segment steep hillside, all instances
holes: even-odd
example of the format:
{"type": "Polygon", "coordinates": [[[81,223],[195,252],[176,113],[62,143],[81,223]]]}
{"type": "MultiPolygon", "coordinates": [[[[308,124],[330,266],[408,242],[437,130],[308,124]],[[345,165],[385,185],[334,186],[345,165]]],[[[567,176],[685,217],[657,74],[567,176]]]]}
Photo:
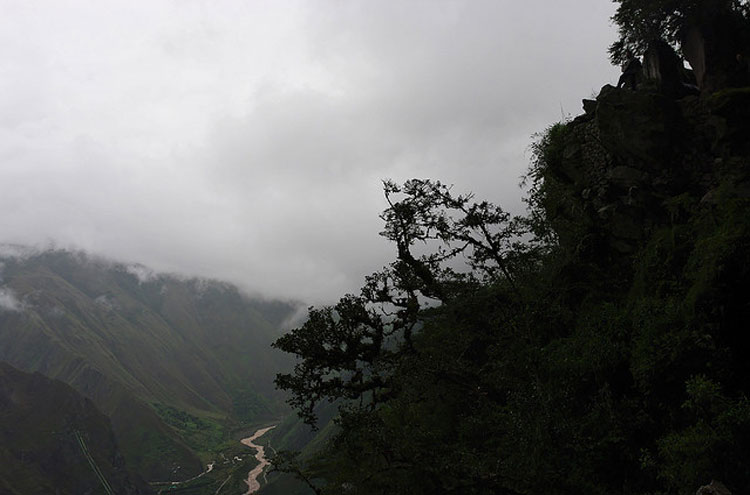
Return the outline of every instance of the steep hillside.
{"type": "Polygon", "coordinates": [[[249,300],[230,284],[201,280],[184,280],[152,273],[142,267],[119,265],[64,251],[49,251],[2,258],[2,291],[16,303],[0,311],[0,358],[25,371],[37,371],[67,383],[92,400],[111,418],[126,457],[148,479],[168,479],[176,469],[181,477],[200,471],[201,465],[190,449],[163,420],[165,411],[176,410],[221,421],[225,418],[247,421],[274,414],[280,400],[272,385],[273,375],[285,365],[284,357],[269,350],[269,343],[276,337],[278,320],[293,310],[292,305],[249,300]]]}
{"type": "MultiPolygon", "coordinates": [[[[319,452],[335,434],[337,429],[334,420],[337,415],[339,403],[323,403],[316,406],[316,415],[321,428],[314,430],[295,415],[288,416],[262,439],[261,443],[271,447],[274,452],[286,451],[291,452],[299,452],[298,460],[302,462],[310,462],[318,456],[319,452]]],[[[262,484],[259,495],[313,495],[313,491],[308,485],[299,479],[294,474],[275,471],[266,476],[267,483],[262,484]]]]}
{"type": "Polygon", "coordinates": [[[0,363],[0,493],[12,495],[24,495],[48,493],[76,495],[106,493],[110,495],[132,495],[151,492],[144,482],[125,469],[125,463],[119,451],[108,419],[88,400],[64,383],[50,379],[38,373],[30,374],[22,372],[4,363],[0,363]]]}

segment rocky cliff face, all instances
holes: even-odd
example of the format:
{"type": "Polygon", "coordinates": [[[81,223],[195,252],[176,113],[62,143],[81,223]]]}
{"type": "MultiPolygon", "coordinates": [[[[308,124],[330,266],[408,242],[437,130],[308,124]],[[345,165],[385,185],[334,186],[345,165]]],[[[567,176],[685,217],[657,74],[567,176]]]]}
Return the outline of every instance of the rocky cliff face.
{"type": "Polygon", "coordinates": [[[557,230],[563,242],[580,244],[579,249],[607,246],[615,256],[634,252],[656,226],[669,222],[684,195],[698,198],[704,203],[711,203],[720,190],[745,197],[750,196],[750,179],[748,159],[750,148],[750,88],[727,89],[710,95],[675,98],[658,92],[636,91],[605,86],[595,100],[584,100],[584,114],[559,127],[553,146],[558,151],[548,162],[547,181],[557,189],[556,198],[564,197],[566,206],[549,212],[559,226],[557,230]]]}
{"type": "Polygon", "coordinates": [[[713,478],[726,482],[733,492],[748,485],[747,452],[750,410],[745,407],[750,385],[750,336],[747,331],[750,308],[746,294],[750,274],[750,87],[738,87],[684,96],[663,93],[655,86],[630,90],[605,86],[596,98],[584,101],[584,114],[554,126],[546,133],[540,167],[535,172],[544,179],[535,196],[549,219],[564,256],[568,257],[576,272],[568,277],[582,287],[600,284],[595,296],[585,290],[572,292],[571,301],[584,307],[606,291],[628,321],[623,334],[628,336],[627,367],[633,388],[627,393],[635,395],[651,420],[639,428],[631,418],[627,423],[637,437],[652,458],[639,469],[652,469],[666,486],[681,487],[677,492],[690,493],[713,478]],[[717,392],[699,397],[697,383],[703,379],[717,392]]]}

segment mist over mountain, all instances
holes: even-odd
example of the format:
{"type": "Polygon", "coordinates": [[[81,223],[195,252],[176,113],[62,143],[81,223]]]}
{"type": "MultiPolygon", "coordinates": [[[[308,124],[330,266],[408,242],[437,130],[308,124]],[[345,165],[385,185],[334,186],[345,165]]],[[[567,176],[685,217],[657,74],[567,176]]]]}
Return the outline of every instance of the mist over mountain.
{"type": "Polygon", "coordinates": [[[293,303],[249,299],[228,283],[199,279],[181,279],[152,272],[145,267],[119,264],[77,252],[6,248],[0,260],[2,283],[0,287],[0,359],[22,370],[40,373],[67,383],[96,404],[110,419],[127,462],[148,480],[190,477],[202,469],[195,446],[165,422],[165,417],[181,411],[197,417],[207,417],[222,421],[251,421],[278,414],[282,398],[272,384],[274,374],[290,365],[289,358],[270,348],[270,343],[280,335],[280,325],[298,309],[293,303]]]}
{"type": "Polygon", "coordinates": [[[22,0],[4,0],[0,23],[2,90],[0,94],[0,242],[56,245],[143,264],[162,271],[227,280],[251,292],[275,298],[293,297],[318,304],[358,288],[360,278],[389,260],[391,249],[378,235],[378,213],[385,207],[380,180],[436,177],[486,196],[502,189],[503,205],[523,208],[516,185],[526,165],[529,137],[562,113],[575,112],[581,92],[593,91],[600,80],[616,81],[618,70],[608,64],[603,48],[615,33],[608,21],[614,6],[602,0],[512,2],[489,0],[355,0],[343,4],[335,0],[139,2],[74,0],[42,6],[22,0]],[[571,37],[571,25],[586,24],[571,37]]]}
{"type": "Polygon", "coordinates": [[[291,495],[741,495],[750,484],[750,299],[744,295],[750,279],[750,0],[601,0],[505,2],[494,0],[233,0],[36,2],[4,0],[0,22],[0,306],[0,495],[70,494],[291,495]]]}

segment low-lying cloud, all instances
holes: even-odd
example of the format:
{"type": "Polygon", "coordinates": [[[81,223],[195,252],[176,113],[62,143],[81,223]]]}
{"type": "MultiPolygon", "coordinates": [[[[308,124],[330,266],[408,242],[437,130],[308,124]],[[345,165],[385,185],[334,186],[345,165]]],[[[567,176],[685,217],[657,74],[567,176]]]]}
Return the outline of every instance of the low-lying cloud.
{"type": "Polygon", "coordinates": [[[526,170],[531,135],[568,113],[578,113],[581,99],[618,75],[606,60],[606,46],[614,36],[608,21],[614,7],[598,0],[549,2],[458,1],[193,2],[75,2],[71,5],[8,1],[0,25],[0,40],[5,48],[0,65],[0,242],[74,247],[127,262],[138,262],[156,270],[227,279],[254,293],[320,302],[357,289],[365,275],[392,259],[393,249],[379,236],[383,178],[434,177],[520,212],[519,178],[526,170]]]}
{"type": "Polygon", "coordinates": [[[0,312],[5,311],[22,311],[24,307],[22,303],[11,289],[7,287],[0,286],[0,312]]]}

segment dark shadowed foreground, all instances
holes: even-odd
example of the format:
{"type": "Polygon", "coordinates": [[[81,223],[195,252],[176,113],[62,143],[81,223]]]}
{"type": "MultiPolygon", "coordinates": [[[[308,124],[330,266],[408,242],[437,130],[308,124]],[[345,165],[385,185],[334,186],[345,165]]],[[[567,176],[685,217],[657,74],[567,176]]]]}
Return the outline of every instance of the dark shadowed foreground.
{"type": "Polygon", "coordinates": [[[530,213],[514,218],[495,205],[455,192],[437,181],[413,179],[402,185],[386,182],[385,236],[395,244],[397,259],[367,280],[360,294],[344,296],[336,306],[313,309],[307,323],[278,340],[275,346],[302,358],[292,373],[278,375],[277,385],[294,393],[291,401],[305,421],[314,425],[320,402],[339,401],[337,424],[318,453],[279,453],[276,469],[293,475],[319,494],[414,494],[693,493],[714,478],[736,494],[750,486],[750,350],[748,286],[750,282],[750,86],[744,55],[750,46],[750,19],[747,2],[639,2],[621,1],[623,48],[644,49],[642,61],[630,65],[621,89],[606,85],[594,99],[584,101],[584,114],[554,125],[538,136],[528,177],[530,213]],[[652,28],[674,42],[675,33],[698,33],[693,60],[702,63],[700,77],[688,70],[666,41],[654,41],[652,28]],[[654,17],[639,19],[645,8],[654,17]]]}

